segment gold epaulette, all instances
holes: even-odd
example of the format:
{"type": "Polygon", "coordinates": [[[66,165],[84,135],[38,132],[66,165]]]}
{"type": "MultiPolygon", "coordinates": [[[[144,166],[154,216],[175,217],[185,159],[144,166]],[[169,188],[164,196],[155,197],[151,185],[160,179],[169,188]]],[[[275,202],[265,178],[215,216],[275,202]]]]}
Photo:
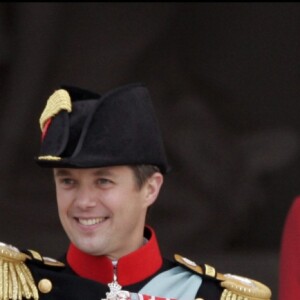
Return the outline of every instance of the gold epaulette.
{"type": "Polygon", "coordinates": [[[265,285],[255,280],[235,275],[218,273],[215,268],[211,266],[206,264],[198,265],[194,262],[180,255],[175,254],[175,260],[179,263],[199,274],[209,277],[214,278],[220,282],[220,284],[224,289],[221,296],[220,300],[271,300],[271,290],[265,285]]]}
{"type": "Polygon", "coordinates": [[[44,264],[52,266],[63,266],[63,264],[54,260],[40,256],[38,252],[31,250],[28,251],[28,254],[20,251],[15,247],[10,245],[5,244],[0,242],[0,300],[19,300],[24,298],[38,300],[39,296],[38,289],[35,283],[31,272],[26,264],[26,260],[38,260],[43,262],[44,264]]]}

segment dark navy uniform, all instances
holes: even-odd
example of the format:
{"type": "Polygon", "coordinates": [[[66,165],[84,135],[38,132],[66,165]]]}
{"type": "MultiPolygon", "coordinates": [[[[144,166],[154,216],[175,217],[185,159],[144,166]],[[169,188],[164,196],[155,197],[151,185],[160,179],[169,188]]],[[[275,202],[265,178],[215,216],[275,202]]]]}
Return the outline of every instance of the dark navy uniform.
{"type": "Polygon", "coordinates": [[[145,227],[146,244],[139,249],[115,262],[104,256],[92,256],[81,251],[71,244],[64,258],[60,261],[53,260],[42,256],[36,251],[28,250],[20,252],[16,249],[2,244],[0,260],[0,284],[3,288],[0,292],[0,299],[43,299],[47,300],[118,299],[138,300],[145,299],[172,299],[189,300],[198,299],[213,300],[222,299],[226,300],[235,299],[246,300],[270,299],[271,293],[267,287],[253,280],[217,273],[213,267],[206,265],[200,266],[189,260],[179,255],[175,255],[174,261],[162,258],[154,231],[149,227],[145,227]],[[14,288],[11,281],[15,281],[14,288]],[[17,296],[23,293],[23,297],[17,296]]]}

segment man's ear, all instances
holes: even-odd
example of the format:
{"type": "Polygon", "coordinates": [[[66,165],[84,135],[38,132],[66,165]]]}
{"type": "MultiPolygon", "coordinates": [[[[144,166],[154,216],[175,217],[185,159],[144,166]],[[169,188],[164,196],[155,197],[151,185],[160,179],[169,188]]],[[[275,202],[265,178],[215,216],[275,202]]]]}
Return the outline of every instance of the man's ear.
{"type": "Polygon", "coordinates": [[[145,203],[147,207],[153,204],[157,198],[159,194],[161,187],[163,183],[163,176],[161,173],[157,172],[153,174],[147,179],[147,180],[145,184],[145,203]]]}

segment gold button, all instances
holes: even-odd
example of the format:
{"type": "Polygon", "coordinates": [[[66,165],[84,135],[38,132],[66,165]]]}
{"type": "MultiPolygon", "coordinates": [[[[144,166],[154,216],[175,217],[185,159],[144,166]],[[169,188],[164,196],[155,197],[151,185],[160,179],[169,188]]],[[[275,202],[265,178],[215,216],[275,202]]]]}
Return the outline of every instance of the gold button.
{"type": "Polygon", "coordinates": [[[44,279],[40,280],[38,284],[38,288],[41,293],[49,293],[52,289],[52,284],[50,280],[48,279],[44,279]]]}

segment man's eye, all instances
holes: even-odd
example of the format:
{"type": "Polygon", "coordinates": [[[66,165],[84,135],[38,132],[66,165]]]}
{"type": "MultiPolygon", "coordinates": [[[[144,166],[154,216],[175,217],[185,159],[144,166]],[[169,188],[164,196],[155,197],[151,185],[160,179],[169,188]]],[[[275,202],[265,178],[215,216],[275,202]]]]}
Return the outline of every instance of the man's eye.
{"type": "Polygon", "coordinates": [[[74,184],[74,180],[68,178],[64,178],[60,180],[61,183],[65,185],[69,185],[74,184]]]}
{"type": "Polygon", "coordinates": [[[98,183],[102,185],[106,185],[112,183],[112,181],[108,179],[104,178],[100,178],[99,180],[98,178],[98,183]]]}

